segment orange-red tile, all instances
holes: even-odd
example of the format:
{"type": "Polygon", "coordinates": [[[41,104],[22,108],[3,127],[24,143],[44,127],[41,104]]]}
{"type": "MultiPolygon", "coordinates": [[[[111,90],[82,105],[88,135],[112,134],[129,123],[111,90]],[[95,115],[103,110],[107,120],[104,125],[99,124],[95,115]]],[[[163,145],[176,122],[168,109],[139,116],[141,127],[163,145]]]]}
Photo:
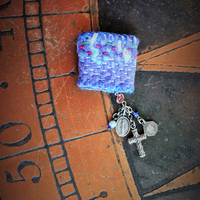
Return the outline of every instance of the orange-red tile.
{"type": "Polygon", "coordinates": [[[94,31],[100,31],[99,23],[98,12],[98,1],[96,0],[90,0],[90,7],[91,23],[92,25],[91,30],[94,31]]]}
{"type": "Polygon", "coordinates": [[[123,147],[123,139],[117,135],[114,129],[111,130],[112,136],[116,150],[117,154],[118,152],[119,157],[118,159],[120,160],[122,171],[123,171],[126,182],[131,194],[134,198],[134,200],[141,200],[141,198],[139,194],[133,178],[131,170],[128,162],[127,159],[125,151],[123,147]]]}
{"type": "MultiPolygon", "coordinates": [[[[0,106],[5,108],[3,115],[0,120],[0,125],[14,125],[2,131],[0,135],[1,148],[0,163],[0,177],[4,177],[0,182],[0,191],[2,199],[51,199],[60,199],[55,179],[61,184],[71,179],[71,175],[68,170],[71,167],[81,198],[86,199],[98,196],[104,189],[108,194],[107,199],[131,199],[127,188],[132,186],[127,179],[132,180],[130,175],[124,175],[123,171],[130,173],[125,156],[120,143],[118,148],[115,140],[109,132],[104,132],[80,138],[80,136],[104,130],[108,127],[106,113],[111,120],[112,106],[108,95],[97,91],[91,91],[81,90],[77,85],[78,74],[74,77],[66,76],[56,78],[52,76],[68,74],[72,71],[78,72],[76,46],[77,35],[83,32],[98,29],[98,12],[97,1],[82,1],[76,0],[72,2],[68,1],[45,1],[29,2],[25,4],[25,14],[38,14],[41,5],[43,14],[42,19],[43,35],[39,27],[28,31],[28,40],[41,39],[44,35],[44,47],[41,41],[32,42],[29,46],[32,53],[45,50],[46,54],[30,54],[31,65],[37,65],[44,64],[44,66],[35,68],[30,72],[28,59],[23,16],[19,18],[1,19],[0,30],[13,31],[14,37],[8,35],[1,37],[3,49],[0,53],[1,68],[0,81],[8,82],[8,89],[0,88],[1,101],[0,106]],[[25,138],[31,129],[32,138],[26,144],[16,147],[7,147],[4,143],[9,144],[25,138]],[[25,180],[11,183],[6,182],[4,170],[10,172],[14,180],[21,178],[17,170],[17,166],[25,180]],[[54,158],[51,166],[46,149],[42,148],[45,140],[49,149],[49,156],[54,158]],[[41,176],[36,184],[31,181],[31,177],[39,175],[41,169],[41,176]],[[35,103],[33,91],[44,92],[37,95],[35,103]],[[66,169],[58,174],[53,174],[52,169],[56,171],[66,169]],[[32,82],[31,74],[36,79],[45,79],[32,82]],[[52,90],[54,108],[51,105],[51,94],[52,90]],[[36,108],[37,103],[47,103],[36,108]],[[62,138],[67,141],[64,149],[62,138]],[[39,125],[38,112],[42,117],[39,125]],[[40,128],[45,129],[42,134],[40,128]],[[41,134],[45,135],[44,141],[41,134]],[[56,115],[53,115],[54,110],[56,115]]],[[[13,0],[9,7],[0,12],[7,16],[13,14],[9,10],[15,6],[19,8],[22,15],[22,3],[18,5],[13,0]]],[[[26,17],[27,27],[39,26],[39,17],[26,17]]],[[[60,189],[65,196],[76,190],[70,182],[60,189]]],[[[69,196],[66,200],[77,199],[77,196],[69,196]]],[[[16,11],[14,15],[20,15],[16,11]]]]}
{"type": "Polygon", "coordinates": [[[80,89],[77,85],[77,77],[73,77],[67,76],[69,77],[65,77],[57,79],[51,79],[51,85],[53,93],[55,108],[57,115],[59,124],[65,140],[76,137],[95,132],[100,131],[107,128],[107,121],[105,115],[103,104],[100,92],[96,91],[88,91],[80,89]]]}
{"type": "Polygon", "coordinates": [[[0,16],[21,16],[23,13],[23,1],[17,1],[5,0],[1,0],[0,3],[3,8],[3,9],[0,10],[0,16]]]}
{"type": "Polygon", "coordinates": [[[87,12],[89,9],[88,0],[75,0],[71,1],[59,0],[60,1],[56,0],[52,1],[47,0],[43,0],[42,2],[41,0],[42,8],[42,13],[61,13],[75,11],[80,11],[87,12]]]}
{"type": "Polygon", "coordinates": [[[25,6],[25,14],[28,15],[35,15],[39,13],[39,3],[37,2],[28,2],[30,3],[26,3],[25,6]]]}
{"type": "Polygon", "coordinates": [[[61,145],[56,145],[49,148],[49,149],[51,157],[55,157],[59,156],[63,154],[63,151],[61,145]]]}
{"type": "Polygon", "coordinates": [[[111,140],[109,131],[101,134],[94,135],[80,140],[76,140],[65,144],[68,154],[70,164],[73,170],[74,175],[79,191],[81,195],[82,199],[87,199],[99,195],[102,190],[107,191],[108,195],[106,199],[110,200],[114,199],[118,200],[125,199],[130,199],[130,198],[117,158],[115,153],[115,149],[111,140]]]}
{"type": "Polygon", "coordinates": [[[50,76],[59,75],[63,74],[68,73],[73,70],[77,72],[77,64],[78,60],[76,50],[76,42],[78,35],[82,32],[89,31],[90,29],[89,14],[70,14],[66,15],[47,16],[43,17],[44,36],[46,53],[47,53],[47,57],[48,65],[50,76]]]}
{"type": "Polygon", "coordinates": [[[151,195],[159,193],[164,192],[171,190],[176,189],[190,185],[198,184],[200,181],[200,166],[198,166],[193,169],[178,177],[168,183],[157,189],[145,195],[146,196],[151,196],[151,195]]]}
{"type": "Polygon", "coordinates": [[[40,25],[39,22],[39,17],[27,17],[26,20],[26,24],[28,28],[33,27],[35,27],[40,25]]]}
{"type": "MultiPolygon", "coordinates": [[[[47,90],[48,89],[48,85],[47,80],[41,80],[43,81],[38,81],[34,83],[36,92],[42,92],[40,91],[47,90]]],[[[45,105],[42,107],[46,107],[46,109],[48,105],[45,105]]],[[[49,108],[48,110],[47,108],[47,113],[48,113],[49,108]]],[[[43,108],[38,108],[41,109],[43,108]]]]}
{"type": "Polygon", "coordinates": [[[45,149],[39,150],[23,155],[11,158],[6,160],[0,161],[0,178],[1,176],[0,184],[0,189],[1,199],[14,199],[18,200],[27,199],[32,200],[36,199],[40,200],[49,199],[54,199],[56,200],[60,198],[57,189],[53,174],[51,169],[45,149]],[[6,181],[6,176],[5,171],[10,172],[13,180],[17,180],[22,179],[17,171],[17,169],[20,164],[25,167],[18,170],[24,178],[26,180],[15,182],[10,182],[6,181]],[[32,183],[32,178],[37,177],[38,175],[39,179],[37,183],[32,183]],[[26,166],[23,162],[25,162],[33,163],[33,165],[26,166]],[[39,176],[39,171],[37,167],[38,166],[41,172],[41,176],[39,176]]]}
{"type": "Polygon", "coordinates": [[[65,161],[65,158],[63,157],[59,158],[57,158],[57,159],[53,161],[54,170],[57,171],[64,169],[68,167],[65,161]]]}
{"type": "Polygon", "coordinates": [[[23,23],[23,19],[0,19],[0,31],[8,30],[13,27],[14,40],[11,36],[2,36],[2,50],[0,53],[0,72],[0,82],[4,81],[8,83],[8,87],[6,89],[0,88],[0,107],[3,108],[3,112],[1,112],[0,123],[2,125],[11,122],[20,122],[26,125],[21,125],[19,124],[6,129],[0,133],[0,142],[15,142],[22,139],[28,135],[29,131],[28,127],[30,128],[32,137],[28,142],[21,146],[15,147],[1,146],[0,157],[16,153],[22,151],[40,146],[44,144],[41,133],[33,94],[32,85],[29,66],[27,54],[26,44],[23,23]],[[8,139],[6,133],[9,133],[10,138],[8,139]]]}
{"type": "Polygon", "coordinates": [[[36,29],[34,30],[28,30],[28,39],[30,40],[34,40],[41,39],[42,34],[41,36],[41,30],[40,29],[36,29]]]}
{"type": "Polygon", "coordinates": [[[50,100],[50,96],[49,93],[40,93],[42,94],[38,94],[36,98],[37,102],[40,104],[47,102],[51,101],[50,100]]]}
{"type": "Polygon", "coordinates": [[[190,72],[200,72],[200,65],[199,67],[200,60],[199,51],[200,43],[199,39],[200,33],[197,33],[192,35],[174,42],[172,43],[151,51],[147,53],[142,54],[138,56],[138,60],[139,64],[137,68],[139,69],[137,70],[159,71],[169,71],[190,72]]]}
{"type": "Polygon", "coordinates": [[[44,133],[47,143],[47,144],[51,144],[55,143],[60,142],[59,134],[58,133],[57,129],[52,129],[45,131],[45,135],[44,133]]]}
{"type": "Polygon", "coordinates": [[[43,42],[34,42],[30,43],[30,51],[31,53],[38,52],[43,50],[42,43],[43,42]]]}
{"type": "MultiPolygon", "coordinates": [[[[182,47],[174,50],[168,53],[159,56],[159,59],[155,59],[155,58],[149,60],[148,64],[156,64],[167,65],[182,66],[186,66],[190,67],[191,66],[196,67],[200,67],[199,65],[200,61],[199,51],[200,47],[200,41],[197,41],[182,47]]],[[[200,38],[200,33],[199,36],[200,38]]]]}

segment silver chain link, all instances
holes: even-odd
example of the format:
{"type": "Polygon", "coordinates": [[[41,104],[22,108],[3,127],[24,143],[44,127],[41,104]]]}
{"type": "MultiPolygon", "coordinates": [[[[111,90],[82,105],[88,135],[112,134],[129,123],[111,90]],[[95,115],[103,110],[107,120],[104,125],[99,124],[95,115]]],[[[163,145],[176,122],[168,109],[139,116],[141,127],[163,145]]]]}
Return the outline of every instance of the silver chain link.
{"type": "Polygon", "coordinates": [[[142,118],[141,118],[139,115],[137,119],[140,124],[144,125],[146,121],[142,118]]]}
{"type": "Polygon", "coordinates": [[[118,113],[114,113],[113,116],[113,118],[116,122],[120,117],[124,116],[128,118],[130,122],[130,128],[132,129],[136,129],[136,125],[134,120],[133,117],[133,111],[131,107],[127,106],[127,105],[126,101],[124,101],[123,100],[122,105],[123,106],[118,109],[118,113]]]}

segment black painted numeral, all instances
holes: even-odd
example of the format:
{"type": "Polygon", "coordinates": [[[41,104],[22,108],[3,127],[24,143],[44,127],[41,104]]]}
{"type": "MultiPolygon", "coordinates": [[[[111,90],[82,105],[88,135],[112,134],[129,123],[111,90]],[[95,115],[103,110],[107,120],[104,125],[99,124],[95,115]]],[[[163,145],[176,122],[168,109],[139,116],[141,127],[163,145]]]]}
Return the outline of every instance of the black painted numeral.
{"type": "Polygon", "coordinates": [[[0,4],[0,11],[6,9],[9,5],[10,7],[11,1],[12,0],[8,0],[6,3],[2,4],[0,4]]]}
{"type": "Polygon", "coordinates": [[[33,179],[31,179],[33,183],[38,183],[41,177],[41,171],[39,167],[32,161],[25,160],[23,161],[18,165],[17,170],[18,174],[20,175],[21,179],[15,179],[14,181],[10,172],[4,170],[4,171],[6,175],[6,181],[10,183],[22,181],[25,181],[25,178],[22,176],[21,171],[24,167],[29,166],[33,166],[33,165],[37,167],[39,171],[39,176],[35,176],[31,178],[33,179]]]}
{"type": "Polygon", "coordinates": [[[29,131],[29,133],[22,139],[16,142],[11,143],[7,143],[1,142],[0,143],[1,144],[5,146],[12,147],[16,147],[21,146],[25,144],[30,141],[30,140],[32,136],[30,127],[26,124],[25,123],[17,122],[9,122],[7,123],[6,123],[0,126],[0,133],[4,131],[4,130],[13,126],[22,125],[24,125],[28,127],[29,131]]]}
{"type": "Polygon", "coordinates": [[[7,30],[1,31],[0,29],[0,51],[2,51],[3,50],[2,45],[1,37],[4,36],[12,36],[13,41],[14,39],[13,28],[9,29],[11,30],[7,30]]]}

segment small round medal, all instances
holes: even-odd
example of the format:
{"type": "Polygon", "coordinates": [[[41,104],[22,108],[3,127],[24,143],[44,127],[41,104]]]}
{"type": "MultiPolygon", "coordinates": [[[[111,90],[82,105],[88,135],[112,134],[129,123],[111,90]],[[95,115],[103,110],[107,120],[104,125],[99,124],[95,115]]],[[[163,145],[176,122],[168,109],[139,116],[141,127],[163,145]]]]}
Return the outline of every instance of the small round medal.
{"type": "Polygon", "coordinates": [[[130,129],[130,123],[128,119],[129,118],[124,117],[120,117],[117,121],[116,128],[116,132],[120,137],[124,137],[129,133],[130,129]]]}
{"type": "Polygon", "coordinates": [[[144,126],[143,124],[144,132],[147,136],[154,136],[158,131],[158,125],[153,121],[147,121],[149,122],[145,122],[144,126]]]}

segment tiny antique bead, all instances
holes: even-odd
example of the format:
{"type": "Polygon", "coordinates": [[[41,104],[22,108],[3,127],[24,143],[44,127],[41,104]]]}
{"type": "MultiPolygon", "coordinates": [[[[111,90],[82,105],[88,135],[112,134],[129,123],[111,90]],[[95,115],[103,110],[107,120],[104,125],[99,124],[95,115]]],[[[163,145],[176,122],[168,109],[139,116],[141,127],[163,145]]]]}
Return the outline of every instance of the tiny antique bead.
{"type": "Polygon", "coordinates": [[[117,103],[119,103],[119,104],[123,102],[124,100],[124,95],[122,94],[118,94],[117,96],[117,100],[116,98],[117,103]]]}
{"type": "Polygon", "coordinates": [[[134,111],[133,114],[134,117],[137,118],[139,117],[139,114],[134,111]]]}
{"type": "Polygon", "coordinates": [[[108,128],[114,128],[116,126],[116,122],[113,120],[109,122],[109,124],[108,128]]]}

